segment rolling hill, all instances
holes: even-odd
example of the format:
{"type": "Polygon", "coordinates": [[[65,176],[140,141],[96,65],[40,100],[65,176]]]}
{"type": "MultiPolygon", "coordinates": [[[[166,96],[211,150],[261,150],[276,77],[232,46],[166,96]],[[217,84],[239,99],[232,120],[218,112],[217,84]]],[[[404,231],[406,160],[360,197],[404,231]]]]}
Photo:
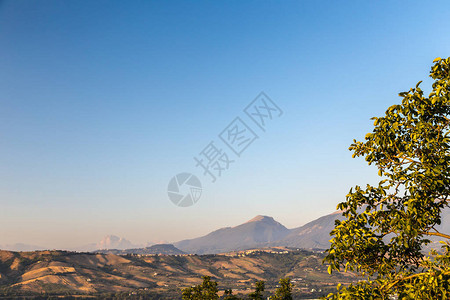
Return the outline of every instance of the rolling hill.
{"type": "Polygon", "coordinates": [[[300,250],[279,247],[244,251],[215,255],[125,255],[81,253],[62,251],[47,251],[25,252],[0,251],[0,298],[8,299],[26,296],[27,299],[44,294],[62,296],[87,296],[112,299],[117,295],[121,299],[181,299],[181,289],[201,282],[201,276],[208,275],[214,280],[219,282],[219,289],[231,288],[237,293],[248,294],[256,280],[266,280],[266,289],[273,292],[279,278],[289,275],[293,280],[295,293],[300,296],[295,299],[318,297],[334,289],[337,283],[348,283],[356,280],[353,274],[327,274],[327,265],[322,265],[323,254],[300,250]]]}

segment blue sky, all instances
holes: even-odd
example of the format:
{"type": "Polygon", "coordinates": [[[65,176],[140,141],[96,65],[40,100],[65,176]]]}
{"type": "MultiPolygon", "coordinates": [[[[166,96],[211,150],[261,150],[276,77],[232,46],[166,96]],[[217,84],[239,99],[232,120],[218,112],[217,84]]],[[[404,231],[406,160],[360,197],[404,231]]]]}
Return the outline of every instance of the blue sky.
{"type": "Polygon", "coordinates": [[[0,244],[22,242],[57,248],[71,247],[96,241],[106,234],[116,234],[137,243],[162,240],[172,241],[199,236],[219,227],[239,224],[259,214],[270,215],[288,227],[296,227],[332,211],[353,185],[377,182],[376,172],[361,159],[352,159],[348,147],[354,138],[361,139],[372,129],[371,117],[382,115],[387,107],[400,101],[397,95],[424,79],[424,88],[429,90],[428,74],[433,58],[450,54],[449,2],[389,1],[196,1],[1,1],[0,10],[0,244]],[[273,121],[267,129],[214,184],[195,165],[193,158],[229,124],[262,90],[285,111],[283,116],[273,121]],[[202,198],[193,207],[181,208],[169,202],[166,186],[173,175],[181,172],[196,173],[204,186],[202,198]]]}

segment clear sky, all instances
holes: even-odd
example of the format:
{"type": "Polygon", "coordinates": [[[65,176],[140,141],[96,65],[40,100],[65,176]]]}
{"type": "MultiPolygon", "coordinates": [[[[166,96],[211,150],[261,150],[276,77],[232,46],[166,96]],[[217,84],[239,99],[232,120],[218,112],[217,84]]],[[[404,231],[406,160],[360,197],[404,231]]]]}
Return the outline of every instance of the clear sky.
{"type": "Polygon", "coordinates": [[[376,172],[361,159],[352,159],[348,147],[354,138],[362,139],[372,126],[371,117],[382,115],[387,107],[400,101],[397,93],[407,90],[422,79],[427,90],[427,78],[433,58],[450,56],[450,2],[444,1],[86,1],[19,1],[0,1],[0,245],[20,242],[54,248],[72,247],[97,241],[107,234],[122,236],[137,244],[161,240],[172,241],[199,236],[223,226],[237,225],[259,214],[269,215],[291,229],[333,211],[352,186],[377,181],[376,172]],[[170,179],[181,171],[196,174],[203,184],[203,196],[193,207],[176,207],[168,198],[167,187],[170,179]],[[235,160],[214,184],[195,165],[194,159],[212,140],[235,160]],[[221,143],[218,135],[235,117],[239,117],[260,136],[238,158],[221,143]],[[263,133],[242,111],[262,90],[285,112],[272,121],[263,133]]]}

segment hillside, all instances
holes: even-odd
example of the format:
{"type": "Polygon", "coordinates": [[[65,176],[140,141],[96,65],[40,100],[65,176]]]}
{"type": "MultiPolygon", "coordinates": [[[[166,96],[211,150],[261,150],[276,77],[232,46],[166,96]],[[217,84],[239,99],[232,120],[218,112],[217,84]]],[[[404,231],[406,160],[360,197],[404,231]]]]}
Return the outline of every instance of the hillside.
{"type": "Polygon", "coordinates": [[[331,238],[330,233],[333,229],[335,225],[335,220],[342,219],[341,212],[335,212],[335,213],[324,216],[310,222],[300,227],[296,228],[290,230],[290,233],[283,238],[278,241],[273,242],[271,245],[276,246],[299,247],[305,249],[325,249],[329,248],[329,241],[331,238]]]}
{"type": "Polygon", "coordinates": [[[179,255],[175,256],[145,255],[130,255],[122,256],[111,254],[80,253],[57,251],[21,252],[0,251],[0,295],[36,295],[44,293],[58,295],[106,295],[105,293],[145,294],[150,299],[180,299],[180,289],[200,283],[202,275],[208,275],[219,282],[221,288],[230,288],[245,294],[256,280],[266,280],[268,290],[274,289],[277,281],[280,277],[289,276],[294,279],[296,293],[307,297],[319,291],[323,294],[334,288],[335,284],[354,281],[350,273],[345,276],[340,274],[328,275],[325,266],[321,265],[322,254],[299,250],[280,248],[236,252],[220,255],[179,255]]]}

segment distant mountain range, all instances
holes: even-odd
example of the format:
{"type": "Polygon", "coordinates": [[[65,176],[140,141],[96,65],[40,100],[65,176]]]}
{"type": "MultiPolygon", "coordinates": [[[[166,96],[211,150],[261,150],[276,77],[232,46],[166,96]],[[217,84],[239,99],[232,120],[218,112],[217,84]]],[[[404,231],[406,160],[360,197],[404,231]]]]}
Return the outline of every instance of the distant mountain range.
{"type": "MultiPolygon", "coordinates": [[[[237,250],[242,250],[261,247],[276,247],[274,246],[308,249],[324,250],[329,248],[331,238],[330,233],[334,228],[336,219],[343,220],[342,212],[338,211],[331,214],[323,216],[304,225],[293,229],[288,229],[270,217],[264,216],[258,216],[251,220],[239,226],[223,228],[201,237],[174,243],[176,247],[185,252],[199,254],[213,254],[237,250]]],[[[447,209],[442,212],[442,223],[436,228],[441,232],[450,234],[450,209],[447,209]]],[[[425,248],[425,251],[441,246],[438,242],[439,238],[429,237],[432,242],[429,246],[425,248]]]]}
{"type": "Polygon", "coordinates": [[[94,252],[99,253],[105,254],[109,253],[117,255],[132,254],[139,254],[144,255],[153,254],[176,255],[186,254],[186,253],[180,250],[173,245],[171,244],[159,244],[148,247],[142,248],[129,249],[121,250],[112,249],[110,250],[98,250],[94,252]]]}
{"type": "MultiPolygon", "coordinates": [[[[192,239],[184,240],[170,244],[158,244],[136,245],[125,239],[112,235],[107,236],[99,242],[68,250],[83,252],[92,252],[122,254],[130,253],[137,254],[181,254],[185,253],[200,254],[211,254],[265,247],[290,247],[306,249],[327,249],[331,238],[329,234],[334,227],[335,220],[343,218],[339,211],[331,214],[323,216],[300,227],[289,229],[278,222],[271,217],[259,215],[252,219],[238,226],[222,228],[214,231],[204,236],[192,239]]],[[[15,251],[29,251],[46,249],[44,247],[22,244],[0,245],[0,249],[15,251]]],[[[442,224],[437,227],[440,232],[450,234],[450,208],[442,212],[442,224]]],[[[436,247],[437,243],[433,243],[430,247],[436,247]]],[[[430,238],[433,242],[437,239],[430,238]]]]}
{"type": "Polygon", "coordinates": [[[342,217],[339,211],[335,213],[321,217],[300,227],[292,229],[287,228],[272,218],[273,217],[259,215],[252,219],[238,226],[222,228],[201,237],[177,242],[172,245],[155,245],[151,247],[134,249],[97,251],[103,253],[124,254],[128,253],[133,254],[180,254],[184,253],[203,254],[213,254],[257,248],[266,247],[292,247],[306,249],[327,249],[331,238],[329,234],[334,227],[335,220],[342,217]]]}
{"type": "Polygon", "coordinates": [[[324,249],[328,248],[330,237],[329,233],[334,227],[334,221],[342,215],[338,212],[324,216],[300,227],[292,229],[288,229],[271,217],[259,215],[245,223],[234,227],[223,228],[201,237],[174,243],[175,246],[185,252],[199,254],[204,254],[209,253],[213,254],[231,251],[262,247],[285,246],[307,249],[324,249]]]}
{"type": "Polygon", "coordinates": [[[43,250],[47,248],[39,246],[35,245],[32,245],[20,243],[16,243],[14,244],[10,244],[0,245],[0,249],[2,250],[15,251],[32,251],[43,250]]]}
{"type": "MultiPolygon", "coordinates": [[[[66,250],[80,252],[90,252],[98,250],[102,250],[113,249],[121,250],[138,248],[147,247],[156,244],[150,242],[145,245],[133,244],[129,240],[113,235],[106,235],[103,239],[96,243],[92,243],[77,247],[73,247],[62,250],[66,250]]],[[[28,251],[49,250],[49,248],[41,246],[20,243],[12,244],[0,245],[0,250],[19,251],[28,251]]]]}
{"type": "MultiPolygon", "coordinates": [[[[287,246],[308,249],[324,249],[328,248],[329,233],[334,226],[334,220],[340,215],[336,213],[335,214],[327,215],[298,228],[289,229],[273,219],[272,217],[259,215],[252,219],[238,226],[222,228],[201,237],[177,242],[173,244],[161,244],[153,245],[149,243],[145,246],[141,245],[135,245],[128,240],[114,235],[105,236],[101,241],[74,248],[65,249],[80,252],[91,252],[121,254],[182,254],[186,253],[201,254],[214,254],[223,252],[243,250],[254,248],[277,246],[287,246]]],[[[45,247],[22,244],[0,246],[0,249],[15,251],[30,251],[47,249],[45,247]]]]}
{"type": "Polygon", "coordinates": [[[144,248],[126,249],[117,250],[111,247],[113,245],[109,244],[110,248],[105,248],[94,251],[101,253],[124,254],[164,254],[168,255],[175,254],[191,253],[196,254],[213,254],[265,247],[284,246],[306,249],[328,249],[330,237],[329,233],[334,227],[334,223],[337,218],[342,218],[340,213],[336,212],[322,217],[297,228],[289,229],[273,219],[272,217],[259,215],[252,219],[238,226],[222,228],[201,237],[177,242],[173,244],[162,244],[144,248]]]}
{"type": "Polygon", "coordinates": [[[290,230],[276,221],[271,217],[259,215],[245,223],[237,226],[224,228],[214,231],[207,235],[197,238],[174,243],[175,246],[185,252],[199,254],[216,253],[260,247],[264,247],[283,238],[289,234],[290,230]]]}

